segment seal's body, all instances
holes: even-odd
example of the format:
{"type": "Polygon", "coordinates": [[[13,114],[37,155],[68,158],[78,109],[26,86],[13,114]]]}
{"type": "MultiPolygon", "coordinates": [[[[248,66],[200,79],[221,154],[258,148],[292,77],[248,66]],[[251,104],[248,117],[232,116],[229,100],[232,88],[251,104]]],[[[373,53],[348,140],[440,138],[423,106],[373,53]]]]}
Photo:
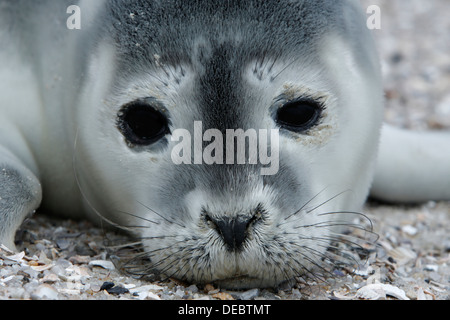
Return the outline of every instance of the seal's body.
{"type": "MultiPolygon", "coordinates": [[[[25,217],[42,205],[46,210],[73,216],[100,214],[106,219],[130,230],[141,239],[153,269],[170,276],[191,282],[213,282],[229,287],[272,286],[306,272],[323,260],[344,214],[360,210],[366,198],[376,170],[381,172],[391,164],[384,160],[397,146],[383,150],[381,165],[375,166],[382,119],[382,87],[376,50],[356,1],[200,1],[130,1],[125,5],[119,1],[86,1],[78,3],[81,10],[81,30],[68,30],[66,9],[74,1],[41,1],[37,6],[27,1],[0,1],[0,115],[0,241],[12,248],[14,233],[25,217]],[[195,122],[201,122],[206,131],[202,144],[231,129],[279,130],[279,140],[268,142],[267,149],[277,146],[278,171],[271,175],[261,175],[262,163],[174,163],[173,158],[177,130],[193,134],[195,122]]],[[[437,196],[450,199],[450,192],[445,179],[430,182],[445,190],[437,196]]],[[[220,145],[209,155],[230,154],[230,145],[220,145]]],[[[382,178],[375,185],[381,197],[390,178],[382,178]]],[[[450,172],[443,164],[440,175],[450,172]]],[[[251,146],[245,145],[244,150],[251,154],[251,146]]],[[[406,179],[399,188],[411,185],[406,179]]]]}

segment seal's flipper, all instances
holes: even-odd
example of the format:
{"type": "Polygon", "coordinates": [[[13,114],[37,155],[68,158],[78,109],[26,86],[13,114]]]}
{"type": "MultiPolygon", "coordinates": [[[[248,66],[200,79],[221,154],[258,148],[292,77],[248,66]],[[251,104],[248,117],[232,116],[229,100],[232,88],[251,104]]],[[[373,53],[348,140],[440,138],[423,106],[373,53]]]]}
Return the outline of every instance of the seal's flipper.
{"type": "Polygon", "coordinates": [[[421,132],[411,131],[395,128],[389,125],[385,125],[382,130],[381,141],[374,182],[370,194],[375,198],[391,202],[422,202],[430,200],[450,200],[450,132],[421,132]]]}
{"type": "Polygon", "coordinates": [[[36,210],[40,203],[42,198],[42,193],[41,186],[36,176],[13,155],[6,149],[0,146],[0,244],[4,245],[11,250],[15,250],[14,239],[15,234],[25,218],[36,210]]]}

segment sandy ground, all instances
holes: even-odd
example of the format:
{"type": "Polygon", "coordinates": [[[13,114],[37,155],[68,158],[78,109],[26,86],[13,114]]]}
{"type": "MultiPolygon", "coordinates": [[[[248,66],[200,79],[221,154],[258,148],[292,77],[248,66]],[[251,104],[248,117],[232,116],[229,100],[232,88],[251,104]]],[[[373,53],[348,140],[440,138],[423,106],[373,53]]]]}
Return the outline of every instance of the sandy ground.
{"type": "MultiPolygon", "coordinates": [[[[135,278],[122,272],[111,261],[117,262],[119,252],[107,248],[107,245],[124,236],[93,226],[90,222],[51,219],[40,213],[26,222],[18,234],[17,243],[20,253],[12,253],[4,248],[0,248],[0,299],[142,299],[164,300],[179,299],[271,299],[400,299],[450,299],[450,202],[433,202],[417,205],[388,205],[369,201],[364,210],[374,223],[374,231],[380,236],[377,244],[371,250],[366,264],[353,273],[348,270],[336,270],[323,281],[300,281],[296,284],[269,290],[254,289],[241,292],[221,290],[212,286],[198,286],[179,283],[172,280],[161,282],[135,278]]],[[[450,126],[450,2],[446,0],[394,0],[362,0],[363,7],[375,4],[380,6],[382,14],[381,30],[373,31],[379,46],[385,80],[386,98],[386,121],[404,127],[420,130],[439,130],[450,126]]]]}

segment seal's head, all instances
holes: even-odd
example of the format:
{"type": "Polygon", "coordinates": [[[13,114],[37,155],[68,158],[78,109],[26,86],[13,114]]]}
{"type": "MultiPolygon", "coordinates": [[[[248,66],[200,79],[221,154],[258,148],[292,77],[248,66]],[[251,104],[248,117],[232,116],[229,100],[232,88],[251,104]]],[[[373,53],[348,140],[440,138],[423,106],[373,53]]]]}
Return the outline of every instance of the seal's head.
{"type": "Polygon", "coordinates": [[[366,197],[371,180],[381,118],[381,85],[375,49],[355,1],[200,1],[135,1],[124,7],[121,1],[109,1],[101,18],[100,35],[81,102],[84,114],[79,130],[77,164],[81,167],[80,184],[91,206],[108,218],[130,228],[142,241],[152,268],[168,276],[191,282],[203,283],[214,282],[227,287],[274,286],[283,281],[310,272],[312,267],[327,259],[327,250],[338,237],[333,227],[342,224],[341,213],[360,209],[366,197]],[[238,138],[228,135],[238,128],[246,139],[234,132],[238,138]]]}

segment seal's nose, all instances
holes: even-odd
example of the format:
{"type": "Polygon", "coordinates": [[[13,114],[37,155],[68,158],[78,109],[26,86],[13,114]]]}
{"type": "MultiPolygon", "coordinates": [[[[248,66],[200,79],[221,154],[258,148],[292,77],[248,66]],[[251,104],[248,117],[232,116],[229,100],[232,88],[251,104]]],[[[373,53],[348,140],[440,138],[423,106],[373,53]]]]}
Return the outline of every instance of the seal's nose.
{"type": "Polygon", "coordinates": [[[241,249],[248,235],[249,231],[249,226],[255,221],[255,217],[244,217],[240,216],[233,218],[226,217],[219,219],[214,219],[208,216],[210,222],[211,221],[217,231],[221,236],[226,246],[229,251],[237,251],[241,249]]]}
{"type": "Polygon", "coordinates": [[[235,219],[228,219],[216,221],[216,226],[224,241],[230,251],[239,250],[241,247],[247,236],[247,231],[250,221],[237,218],[235,219]]]}

